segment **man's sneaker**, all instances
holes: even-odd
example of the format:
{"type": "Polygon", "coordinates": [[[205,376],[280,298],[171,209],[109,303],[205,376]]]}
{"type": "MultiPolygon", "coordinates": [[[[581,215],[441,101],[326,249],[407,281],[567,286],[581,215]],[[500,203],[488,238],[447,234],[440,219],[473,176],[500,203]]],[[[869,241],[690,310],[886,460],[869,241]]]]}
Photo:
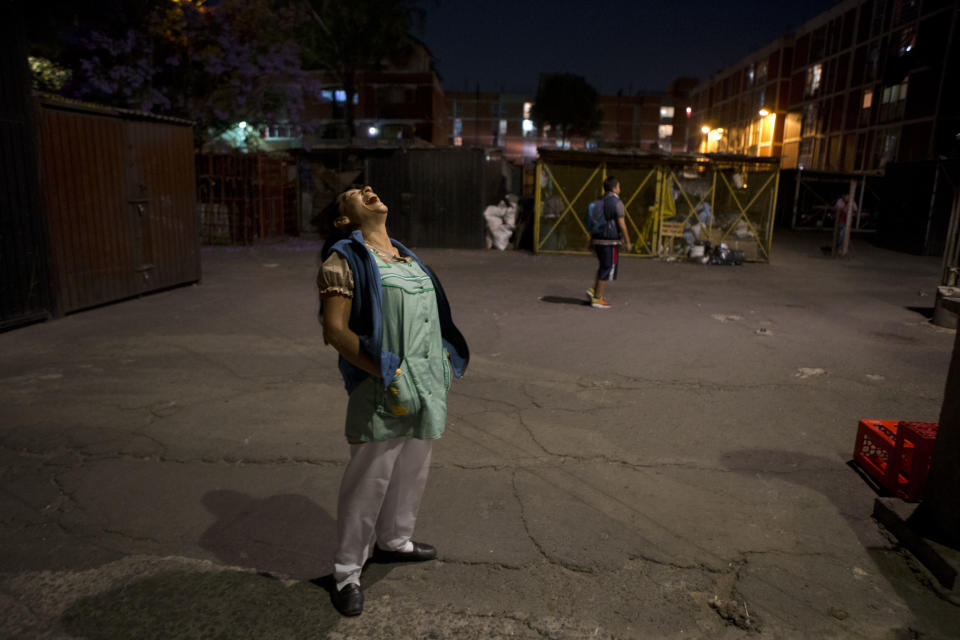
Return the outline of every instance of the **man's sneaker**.
{"type": "Polygon", "coordinates": [[[586,290],[586,294],[592,301],[594,297],[594,289],[595,288],[591,287],[586,290]]]}
{"type": "Polygon", "coordinates": [[[604,309],[608,309],[612,306],[610,303],[602,299],[591,297],[591,305],[593,308],[604,309]]]}

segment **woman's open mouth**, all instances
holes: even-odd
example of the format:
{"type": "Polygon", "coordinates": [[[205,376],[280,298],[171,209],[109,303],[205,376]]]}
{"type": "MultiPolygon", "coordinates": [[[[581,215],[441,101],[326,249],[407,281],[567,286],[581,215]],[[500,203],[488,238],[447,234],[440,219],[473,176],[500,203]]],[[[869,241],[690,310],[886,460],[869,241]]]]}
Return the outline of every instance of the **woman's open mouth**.
{"type": "Polygon", "coordinates": [[[374,194],[370,194],[370,195],[364,197],[363,203],[368,206],[377,202],[378,201],[378,197],[374,194]]]}

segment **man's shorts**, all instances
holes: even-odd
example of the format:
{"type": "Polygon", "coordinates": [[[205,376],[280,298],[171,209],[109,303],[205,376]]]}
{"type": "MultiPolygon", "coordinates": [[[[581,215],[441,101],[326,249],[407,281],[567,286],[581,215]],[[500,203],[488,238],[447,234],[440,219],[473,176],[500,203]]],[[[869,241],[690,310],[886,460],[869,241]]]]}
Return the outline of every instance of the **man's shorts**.
{"type": "Polygon", "coordinates": [[[619,245],[615,244],[596,244],[594,248],[599,261],[599,266],[597,274],[597,279],[603,281],[616,280],[617,276],[619,256],[619,245]]]}

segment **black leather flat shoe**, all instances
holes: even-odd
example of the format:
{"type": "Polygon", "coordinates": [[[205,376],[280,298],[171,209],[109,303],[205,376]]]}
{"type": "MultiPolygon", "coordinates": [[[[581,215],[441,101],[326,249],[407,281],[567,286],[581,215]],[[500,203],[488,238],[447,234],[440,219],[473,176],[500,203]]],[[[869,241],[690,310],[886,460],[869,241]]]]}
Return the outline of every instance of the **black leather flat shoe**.
{"type": "Polygon", "coordinates": [[[350,582],[341,590],[332,592],[331,598],[333,605],[341,615],[349,617],[360,615],[363,609],[364,596],[359,586],[350,582]]]}
{"type": "Polygon", "coordinates": [[[413,549],[408,552],[384,550],[375,545],[372,561],[380,563],[409,562],[421,562],[435,559],[437,555],[437,549],[429,544],[417,542],[413,542],[413,549]]]}

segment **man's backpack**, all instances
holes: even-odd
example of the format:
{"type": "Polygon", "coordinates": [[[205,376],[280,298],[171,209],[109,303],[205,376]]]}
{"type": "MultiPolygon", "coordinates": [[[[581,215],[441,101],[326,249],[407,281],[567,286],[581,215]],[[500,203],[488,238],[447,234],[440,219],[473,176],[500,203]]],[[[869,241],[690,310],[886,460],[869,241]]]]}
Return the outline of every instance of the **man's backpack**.
{"type": "Polygon", "coordinates": [[[584,220],[586,229],[592,238],[605,239],[616,239],[618,236],[615,225],[615,220],[610,219],[606,216],[604,199],[600,198],[590,203],[584,220]]]}
{"type": "Polygon", "coordinates": [[[589,204],[585,218],[585,228],[592,237],[600,237],[605,233],[607,224],[603,199],[602,198],[593,201],[589,204]]]}

